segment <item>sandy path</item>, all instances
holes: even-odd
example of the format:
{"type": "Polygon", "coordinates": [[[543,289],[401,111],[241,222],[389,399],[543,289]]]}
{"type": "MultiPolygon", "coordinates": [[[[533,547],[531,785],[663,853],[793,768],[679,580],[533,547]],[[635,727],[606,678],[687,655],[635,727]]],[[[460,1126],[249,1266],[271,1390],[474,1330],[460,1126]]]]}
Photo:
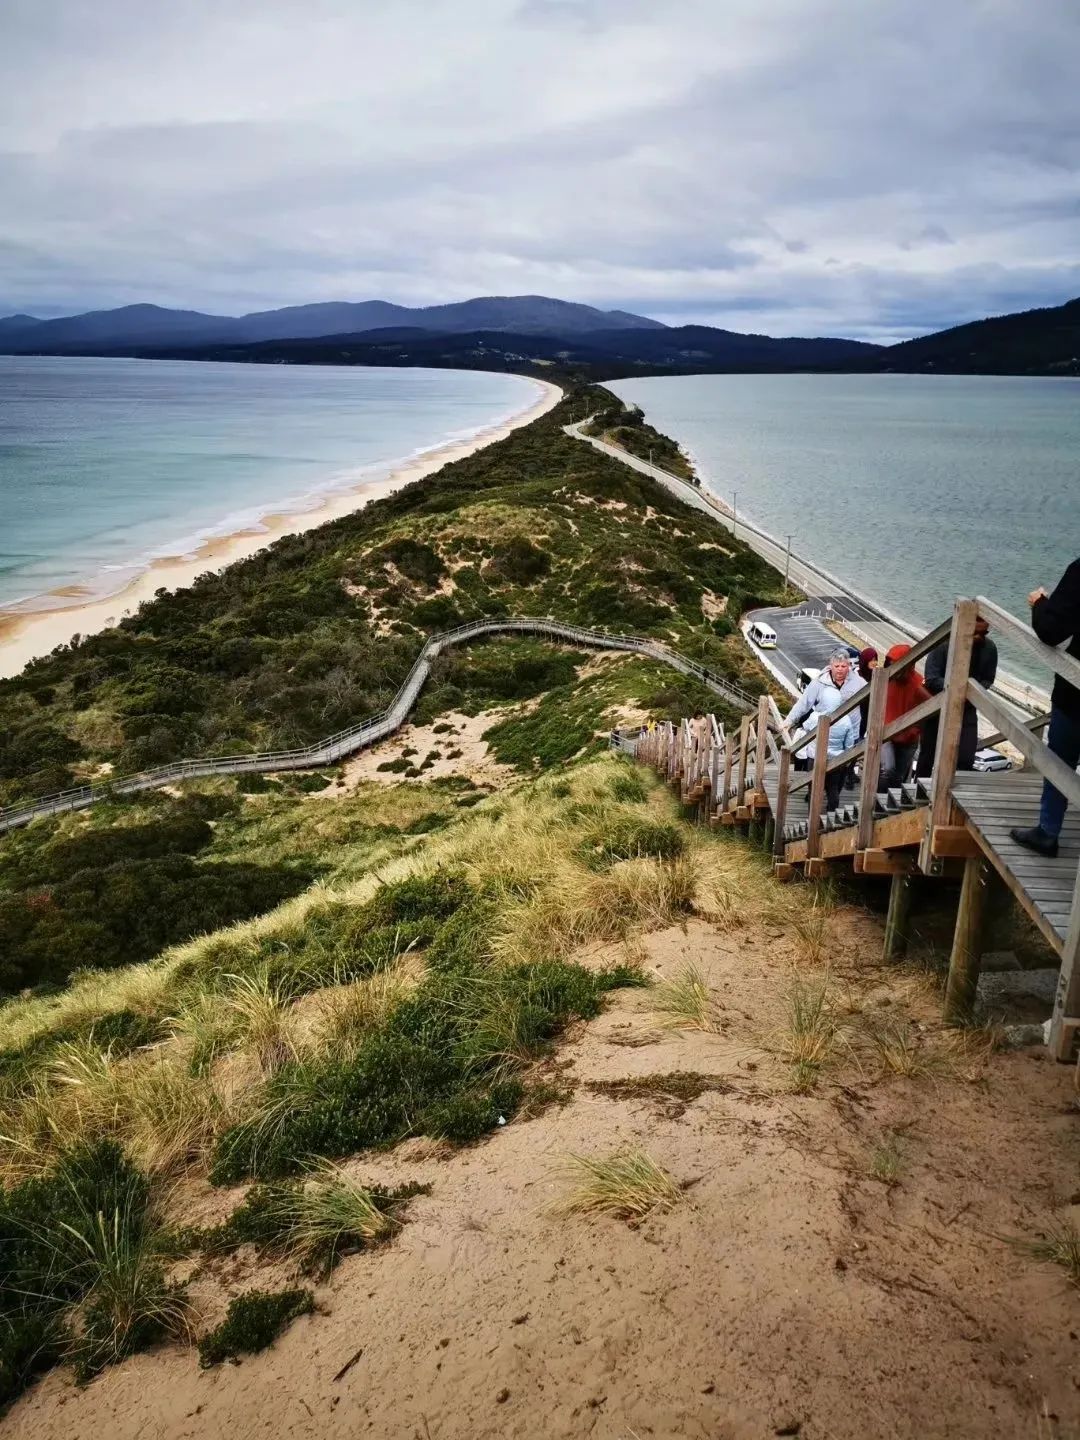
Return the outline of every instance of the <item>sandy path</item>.
{"type": "MultiPolygon", "coordinates": [[[[422,1143],[355,1162],[356,1171],[376,1181],[430,1180],[433,1194],[412,1202],[411,1219],[391,1248],[347,1258],[318,1296],[323,1313],[298,1321],[269,1352],[202,1374],[193,1353],[176,1349],[134,1358],[79,1391],[58,1371],[16,1405],[6,1423],[13,1440],[109,1435],[110,1440],[323,1436],[393,1440],[563,1440],[757,1440],[796,1433],[803,1440],[923,1440],[930,1436],[1073,1440],[1080,1417],[1080,1297],[1057,1272],[1017,1255],[996,1236],[1033,1232],[1076,1188],[1080,1143],[1069,1073],[1035,1053],[994,1056],[983,1083],[877,1080],[851,1073],[811,1095],[778,1094],[758,1040],[779,1019],[778,994],[792,956],[784,945],[693,923],[645,939],[645,963],[665,975],[693,957],[724,1007],[724,1036],[658,1032],[647,992],[629,991],[559,1051],[560,1075],[577,1086],[571,1103],[502,1130],[472,1149],[441,1155],[422,1143]],[[543,1208],[560,1189],[552,1171],[568,1151],[604,1154],[625,1143],[640,1143],[688,1189],[684,1206],[632,1229],[616,1219],[554,1219],[543,1208]],[[589,1089],[589,1082],[683,1070],[713,1076],[720,1084],[689,1103],[617,1098],[589,1089]],[[892,1129],[903,1132],[907,1161],[894,1189],[869,1177],[868,1148],[892,1129]]],[[[881,937],[873,922],[852,918],[847,943],[852,954],[881,937]]],[[[256,1278],[233,1271],[222,1278],[233,1293],[256,1278]]],[[[882,969],[882,990],[903,991],[882,969]]]]}
{"type": "Polygon", "coordinates": [[[207,541],[192,555],[161,558],[115,594],[89,597],[79,586],[68,586],[17,607],[0,610],[0,678],[17,674],[30,660],[68,642],[74,634],[89,635],[109,627],[162,589],[172,591],[190,585],[202,573],[218,570],[260,551],[285,535],[302,533],[361,508],[370,501],[391,493],[497,441],[549,411],[562,397],[561,388],[547,381],[533,379],[541,394],[534,404],[508,422],[481,432],[468,440],[441,447],[382,477],[328,497],[319,507],[298,514],[270,513],[263,517],[258,528],[207,541]]]}

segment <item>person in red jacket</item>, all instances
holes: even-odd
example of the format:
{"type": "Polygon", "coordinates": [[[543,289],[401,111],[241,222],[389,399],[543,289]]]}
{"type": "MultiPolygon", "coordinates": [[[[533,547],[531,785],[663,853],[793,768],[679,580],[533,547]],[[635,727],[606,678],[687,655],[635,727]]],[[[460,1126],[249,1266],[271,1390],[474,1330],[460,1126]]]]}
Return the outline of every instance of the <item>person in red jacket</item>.
{"type": "MultiPolygon", "coordinates": [[[[1032,627],[1040,640],[1055,647],[1069,639],[1066,654],[1080,659],[1080,558],[1071,563],[1051,595],[1040,587],[1029,595],[1032,627]]],[[[1054,684],[1047,741],[1049,749],[1074,770],[1080,762],[1080,689],[1058,675],[1054,684]]],[[[1046,780],[1043,786],[1038,824],[1028,829],[1015,828],[1010,831],[1011,838],[1022,846],[1048,858],[1058,855],[1060,836],[1068,800],[1046,780]]]]}
{"type": "MultiPolygon", "coordinates": [[[[883,790],[901,785],[909,779],[919,745],[921,728],[917,723],[899,731],[882,745],[879,787],[883,790]]],[[[931,697],[921,674],[912,667],[900,674],[889,678],[886,693],[884,720],[886,727],[931,697]]],[[[911,646],[907,644],[896,644],[889,649],[884,663],[886,668],[894,666],[910,652],[911,646]]]]}

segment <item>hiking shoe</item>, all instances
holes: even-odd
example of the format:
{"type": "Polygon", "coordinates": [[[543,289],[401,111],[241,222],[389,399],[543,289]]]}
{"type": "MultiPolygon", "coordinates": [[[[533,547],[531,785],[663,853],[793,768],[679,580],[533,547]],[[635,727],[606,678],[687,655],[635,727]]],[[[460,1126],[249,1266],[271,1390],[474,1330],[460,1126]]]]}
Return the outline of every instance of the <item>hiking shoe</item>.
{"type": "Polygon", "coordinates": [[[1045,832],[1039,825],[1026,829],[1014,828],[1010,830],[1010,838],[1020,845],[1046,858],[1055,858],[1058,854],[1058,839],[1045,832]]]}

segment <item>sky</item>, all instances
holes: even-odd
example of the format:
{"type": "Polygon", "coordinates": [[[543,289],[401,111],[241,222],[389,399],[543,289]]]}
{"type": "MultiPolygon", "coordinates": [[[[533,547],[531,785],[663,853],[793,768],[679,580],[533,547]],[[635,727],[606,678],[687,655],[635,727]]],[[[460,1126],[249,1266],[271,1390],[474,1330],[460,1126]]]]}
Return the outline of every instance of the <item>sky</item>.
{"type": "Polygon", "coordinates": [[[990,314],[1059,303],[1080,294],[1080,4],[1077,0],[392,0],[0,0],[0,310],[50,315],[145,301],[228,314],[318,300],[386,299],[413,305],[484,295],[537,293],[637,311],[674,324],[703,323],[775,335],[835,334],[888,342],[990,314]]]}

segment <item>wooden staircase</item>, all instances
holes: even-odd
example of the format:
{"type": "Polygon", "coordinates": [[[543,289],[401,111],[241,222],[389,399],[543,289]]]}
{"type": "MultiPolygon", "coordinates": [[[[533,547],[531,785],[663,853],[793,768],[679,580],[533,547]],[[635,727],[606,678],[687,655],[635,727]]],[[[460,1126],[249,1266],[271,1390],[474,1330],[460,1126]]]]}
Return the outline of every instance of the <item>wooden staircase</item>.
{"type": "Polygon", "coordinates": [[[776,877],[817,879],[842,866],[855,875],[892,876],[885,954],[891,959],[907,948],[912,875],[962,878],[945,1005],[946,1020],[959,1024],[970,1018],[978,978],[986,889],[994,877],[1009,889],[1060,958],[1061,972],[1049,1033],[1049,1048],[1058,1059],[1074,1059],[1080,1036],[1080,779],[1039,738],[1050,716],[1025,717],[969,677],[976,620],[981,616],[1056,674],[1080,687],[1080,662],[1041,643],[1028,626],[983,597],[957,600],[952,617],[922,638],[897,665],[874,670],[872,681],[802,738],[791,737],[771,696],[764,696],[730,735],[713,715],[658,725],[623,745],[640,761],[656,767],[708,824],[744,828],[771,853],[776,877]],[[882,744],[936,714],[938,726],[932,777],[885,790],[877,788],[882,744]],[[945,641],[949,648],[944,690],[886,725],[884,721],[887,684],[945,641]],[[984,745],[1008,744],[1023,757],[1023,769],[990,773],[960,772],[957,768],[965,703],[997,728],[984,745]],[[1045,860],[1011,841],[1010,828],[1034,824],[1044,779],[1066,795],[1070,805],[1057,859],[1045,860]],[[830,726],[868,700],[867,733],[845,754],[829,758],[826,747],[830,726]],[[861,774],[857,790],[845,791],[836,810],[825,810],[826,775],[858,764],[861,774]],[[816,755],[809,770],[796,770],[795,759],[814,742],[816,755]]]}

